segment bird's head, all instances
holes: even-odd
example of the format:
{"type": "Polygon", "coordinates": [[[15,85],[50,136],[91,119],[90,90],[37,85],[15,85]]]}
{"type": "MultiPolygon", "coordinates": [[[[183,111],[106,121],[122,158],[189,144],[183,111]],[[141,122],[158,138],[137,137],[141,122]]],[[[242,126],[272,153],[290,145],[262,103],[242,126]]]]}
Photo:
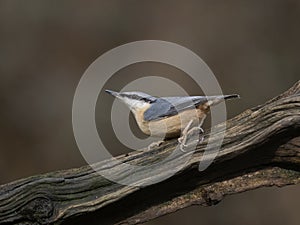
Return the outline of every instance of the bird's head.
{"type": "Polygon", "coordinates": [[[129,107],[131,111],[135,112],[148,106],[156,100],[156,98],[148,94],[141,92],[117,92],[109,90],[105,90],[105,92],[119,99],[123,102],[129,107]]]}

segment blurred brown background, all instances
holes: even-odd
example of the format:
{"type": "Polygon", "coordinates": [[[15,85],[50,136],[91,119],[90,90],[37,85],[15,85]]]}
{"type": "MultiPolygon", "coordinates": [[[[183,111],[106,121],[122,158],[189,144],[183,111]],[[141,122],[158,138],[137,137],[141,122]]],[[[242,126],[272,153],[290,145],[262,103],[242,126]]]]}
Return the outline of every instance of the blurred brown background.
{"type": "MultiPolygon", "coordinates": [[[[39,0],[31,1],[1,0],[0,5],[0,178],[0,184],[39,173],[82,166],[86,164],[77,148],[72,131],[71,115],[73,94],[80,78],[86,69],[98,56],[119,45],[138,40],[155,39],[178,43],[197,53],[212,69],[225,93],[239,93],[243,98],[237,102],[229,102],[227,107],[229,118],[248,108],[260,104],[286,90],[299,79],[300,69],[300,0],[234,1],[130,1],[77,1],[39,0]]],[[[263,189],[228,197],[218,205],[210,208],[192,207],[148,223],[148,225],[177,224],[253,224],[294,225],[299,224],[299,186],[263,189]]],[[[172,77],[193,95],[202,91],[183,74],[170,67],[157,64],[146,65],[129,67],[119,72],[126,75],[117,75],[108,82],[107,87],[117,90],[133,79],[138,72],[143,75],[147,72],[172,77]]],[[[104,113],[98,112],[97,119],[99,131],[108,145],[115,149],[119,145],[112,136],[110,124],[109,109],[104,113]],[[106,127],[110,132],[101,133],[106,127]]],[[[111,98],[101,93],[104,105],[110,107],[112,102],[111,98]]],[[[174,93],[166,87],[162,87],[168,93],[174,93]]]]}

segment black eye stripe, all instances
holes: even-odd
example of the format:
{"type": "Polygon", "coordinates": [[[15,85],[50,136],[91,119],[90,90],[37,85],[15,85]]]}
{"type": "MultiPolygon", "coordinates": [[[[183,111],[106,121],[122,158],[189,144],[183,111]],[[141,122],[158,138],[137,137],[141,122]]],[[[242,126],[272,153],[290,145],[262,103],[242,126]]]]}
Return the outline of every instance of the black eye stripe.
{"type": "Polygon", "coordinates": [[[140,100],[150,103],[154,101],[153,100],[149,98],[143,97],[141,97],[137,95],[133,94],[134,95],[125,94],[121,93],[120,95],[123,97],[127,97],[131,99],[140,100]]]}
{"type": "Polygon", "coordinates": [[[140,99],[146,102],[151,103],[153,102],[153,100],[146,98],[145,98],[140,99]]]}
{"type": "Polygon", "coordinates": [[[135,95],[121,94],[119,94],[123,97],[127,97],[133,99],[139,100],[141,98],[139,96],[135,95]]]}

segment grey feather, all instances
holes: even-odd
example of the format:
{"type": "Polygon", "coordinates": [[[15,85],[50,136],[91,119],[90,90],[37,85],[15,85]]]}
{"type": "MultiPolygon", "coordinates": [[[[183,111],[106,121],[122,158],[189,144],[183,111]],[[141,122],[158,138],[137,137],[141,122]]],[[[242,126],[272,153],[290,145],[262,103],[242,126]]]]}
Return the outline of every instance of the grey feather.
{"type": "Polygon", "coordinates": [[[237,98],[239,98],[239,95],[234,94],[233,95],[229,95],[207,96],[196,96],[174,97],[168,97],[158,98],[153,102],[151,104],[150,108],[145,111],[144,115],[144,119],[147,121],[157,120],[165,117],[170,116],[177,115],[178,113],[188,109],[192,109],[202,104],[209,103],[209,106],[215,105],[226,99],[237,98]]]}
{"type": "Polygon", "coordinates": [[[171,116],[176,115],[180,112],[189,109],[195,108],[195,107],[208,101],[207,97],[201,96],[187,96],[185,97],[171,97],[157,98],[157,100],[151,104],[150,108],[146,110],[144,114],[144,118],[146,121],[150,121],[160,119],[167,116],[171,116]]]}

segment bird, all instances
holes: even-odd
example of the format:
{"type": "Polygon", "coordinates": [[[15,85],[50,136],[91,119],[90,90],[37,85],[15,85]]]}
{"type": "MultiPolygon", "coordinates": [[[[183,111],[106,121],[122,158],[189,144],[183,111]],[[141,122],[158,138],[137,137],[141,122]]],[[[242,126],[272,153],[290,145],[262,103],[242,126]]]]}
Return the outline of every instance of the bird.
{"type": "MultiPolygon", "coordinates": [[[[115,97],[125,104],[133,114],[138,126],[143,133],[149,136],[157,137],[161,137],[165,140],[174,138],[178,138],[178,142],[180,143],[180,149],[185,152],[184,148],[187,147],[187,138],[195,131],[200,134],[205,133],[201,127],[203,122],[210,110],[210,107],[216,105],[221,102],[228,99],[239,98],[238,94],[207,96],[189,96],[167,97],[156,97],[149,94],[137,91],[125,92],[118,92],[110,90],[105,90],[105,92],[115,97]]],[[[156,143],[152,143],[148,148],[149,150],[155,146],[159,146],[164,141],[160,141],[156,143]]]]}

